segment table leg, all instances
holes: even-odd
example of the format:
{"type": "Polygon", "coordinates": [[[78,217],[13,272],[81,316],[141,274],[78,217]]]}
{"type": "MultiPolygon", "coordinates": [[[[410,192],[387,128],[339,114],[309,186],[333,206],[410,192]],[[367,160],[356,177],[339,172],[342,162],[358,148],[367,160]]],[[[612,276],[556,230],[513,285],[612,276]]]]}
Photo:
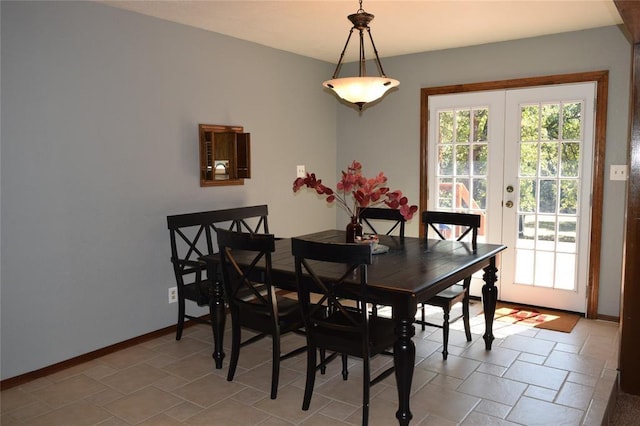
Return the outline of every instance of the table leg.
{"type": "Polygon", "coordinates": [[[492,257],[490,261],[490,265],[485,268],[483,278],[485,282],[482,288],[483,304],[485,323],[485,333],[483,336],[486,350],[491,350],[492,343],[494,339],[492,328],[498,295],[498,290],[495,284],[497,277],[496,258],[492,257]]]}
{"type": "Polygon", "coordinates": [[[226,319],[226,315],[223,284],[221,280],[217,279],[216,268],[211,268],[213,269],[208,271],[208,276],[213,278],[213,293],[210,303],[211,321],[214,343],[214,351],[212,355],[215,361],[216,369],[221,369],[225,355],[223,347],[223,339],[226,319]]]}
{"type": "Polygon", "coordinates": [[[218,265],[214,263],[207,264],[207,277],[213,282],[209,302],[209,312],[211,319],[211,330],[213,333],[213,353],[211,355],[215,361],[217,370],[222,369],[222,361],[224,358],[224,348],[221,343],[224,337],[224,330],[227,314],[224,303],[224,286],[222,282],[222,278],[218,272],[218,265]]]}
{"type": "Polygon", "coordinates": [[[394,345],[394,356],[395,374],[397,385],[399,407],[396,416],[400,425],[408,425],[412,417],[409,405],[409,400],[415,361],[415,345],[412,340],[415,333],[415,329],[413,323],[413,319],[415,315],[415,309],[413,310],[414,316],[409,316],[409,318],[399,318],[395,328],[395,332],[397,339],[394,345]]]}

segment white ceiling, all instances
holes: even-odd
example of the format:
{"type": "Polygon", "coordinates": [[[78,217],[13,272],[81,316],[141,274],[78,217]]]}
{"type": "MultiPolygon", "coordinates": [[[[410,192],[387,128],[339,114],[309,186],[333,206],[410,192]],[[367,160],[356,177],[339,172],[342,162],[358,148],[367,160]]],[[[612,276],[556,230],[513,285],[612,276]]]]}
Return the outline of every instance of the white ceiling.
{"type": "MultiPolygon", "coordinates": [[[[622,21],[612,0],[423,0],[419,1],[377,0],[363,0],[363,10],[376,16],[369,26],[380,57],[385,57],[495,42],[621,24],[622,21]]],[[[113,6],[258,43],[267,46],[326,61],[336,63],[346,41],[351,25],[346,16],[358,10],[359,4],[357,0],[222,1],[153,0],[114,1],[100,1],[113,6]]],[[[345,61],[352,61],[357,55],[357,44],[351,40],[345,61]]]]}

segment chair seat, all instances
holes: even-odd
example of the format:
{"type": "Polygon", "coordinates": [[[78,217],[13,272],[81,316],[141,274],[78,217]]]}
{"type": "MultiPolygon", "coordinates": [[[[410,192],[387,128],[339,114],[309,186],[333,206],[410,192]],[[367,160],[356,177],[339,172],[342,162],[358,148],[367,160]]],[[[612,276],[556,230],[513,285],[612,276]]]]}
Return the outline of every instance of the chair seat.
{"type": "MultiPolygon", "coordinates": [[[[242,309],[242,305],[237,305],[241,310],[241,317],[240,322],[242,326],[249,327],[257,331],[265,333],[271,333],[273,326],[270,308],[257,305],[248,301],[245,309],[242,309]]],[[[282,332],[297,329],[302,326],[302,318],[298,302],[289,298],[277,296],[278,316],[278,322],[282,332]]]]}
{"type": "MultiPolygon", "coordinates": [[[[314,336],[316,345],[331,351],[343,352],[356,357],[363,358],[363,349],[360,334],[356,332],[317,328],[314,336]]],[[[379,316],[371,316],[369,322],[369,351],[371,356],[381,353],[393,345],[395,341],[394,328],[394,323],[392,319],[379,316]]],[[[327,318],[323,318],[323,321],[338,325],[348,325],[348,320],[340,313],[338,312],[331,315],[327,318]]]]}
{"type": "Polygon", "coordinates": [[[443,307],[447,307],[462,300],[465,294],[465,290],[463,286],[459,284],[456,284],[442,291],[427,301],[426,304],[436,306],[443,307]]]}
{"type": "Polygon", "coordinates": [[[209,305],[211,297],[213,290],[213,285],[211,281],[206,279],[198,283],[194,282],[194,283],[184,285],[183,288],[185,300],[186,299],[196,302],[198,306],[205,306],[209,305]]]}

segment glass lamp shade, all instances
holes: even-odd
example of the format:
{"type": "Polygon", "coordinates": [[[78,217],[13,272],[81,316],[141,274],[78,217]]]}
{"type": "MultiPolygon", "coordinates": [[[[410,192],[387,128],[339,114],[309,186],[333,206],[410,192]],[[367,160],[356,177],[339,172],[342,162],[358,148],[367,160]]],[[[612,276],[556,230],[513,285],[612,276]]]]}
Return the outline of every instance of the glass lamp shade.
{"type": "Polygon", "coordinates": [[[350,77],[333,79],[323,82],[323,86],[332,90],[341,98],[348,102],[358,105],[361,109],[364,104],[374,101],[380,98],[390,89],[399,85],[399,81],[397,80],[385,77],[368,77],[350,77]]]}

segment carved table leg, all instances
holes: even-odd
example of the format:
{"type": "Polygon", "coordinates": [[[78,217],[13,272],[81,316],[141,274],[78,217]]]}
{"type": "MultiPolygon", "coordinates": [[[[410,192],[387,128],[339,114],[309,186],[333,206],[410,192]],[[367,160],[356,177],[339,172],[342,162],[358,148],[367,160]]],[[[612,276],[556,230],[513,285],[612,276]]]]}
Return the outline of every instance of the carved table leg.
{"type": "Polygon", "coordinates": [[[215,361],[216,369],[221,369],[225,354],[223,348],[223,340],[226,317],[223,284],[220,279],[216,279],[215,268],[214,268],[214,273],[209,275],[214,281],[213,287],[214,285],[210,308],[211,314],[211,320],[214,342],[214,351],[212,355],[215,361]]]}
{"type": "Polygon", "coordinates": [[[498,290],[494,283],[497,281],[497,271],[495,257],[492,257],[490,261],[490,265],[485,268],[483,278],[485,282],[482,288],[482,294],[485,323],[485,333],[483,336],[486,350],[491,350],[492,343],[494,339],[492,328],[498,295],[498,290]]]}
{"type": "Polygon", "coordinates": [[[395,374],[397,385],[399,407],[396,416],[400,425],[408,425],[412,417],[409,406],[409,399],[415,360],[415,346],[412,339],[415,333],[412,317],[408,318],[402,318],[397,321],[395,332],[397,339],[394,345],[394,356],[395,374]]]}

